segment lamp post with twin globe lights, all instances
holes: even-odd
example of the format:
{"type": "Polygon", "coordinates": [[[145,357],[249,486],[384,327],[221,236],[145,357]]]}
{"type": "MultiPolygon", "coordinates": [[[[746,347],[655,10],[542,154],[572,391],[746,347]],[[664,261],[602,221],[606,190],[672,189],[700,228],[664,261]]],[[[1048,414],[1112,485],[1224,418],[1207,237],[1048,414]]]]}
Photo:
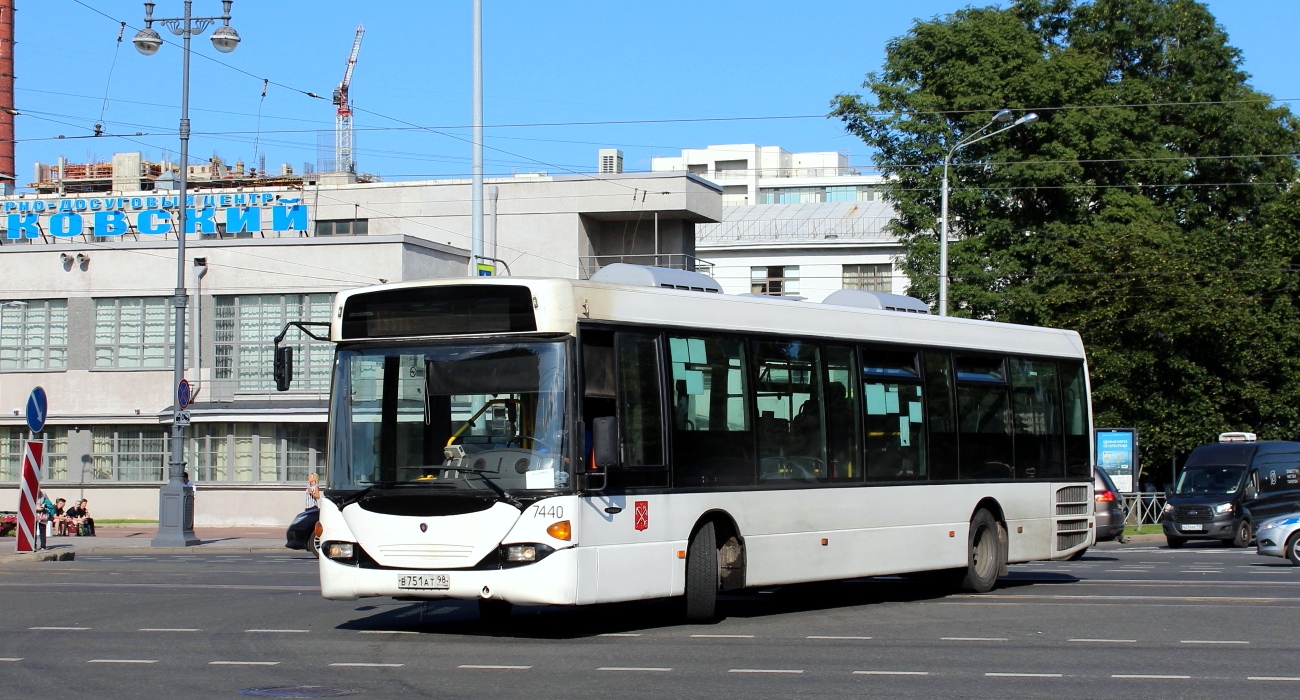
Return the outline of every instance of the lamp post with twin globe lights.
{"type": "Polygon", "coordinates": [[[139,52],[147,56],[157,53],[164,41],[152,25],[156,22],[183,39],[183,71],[180,122],[179,126],[180,148],[179,190],[175,230],[178,248],[177,263],[177,281],[174,296],[175,320],[173,407],[168,481],[160,490],[158,533],[150,544],[156,547],[191,546],[200,543],[193,531],[193,493],[183,485],[182,473],[184,468],[184,429],[188,421],[183,417],[179,393],[185,370],[185,312],[187,301],[185,270],[185,254],[187,210],[187,173],[190,126],[188,115],[191,36],[200,35],[219,20],[223,24],[212,32],[211,41],[218,51],[229,54],[240,42],[239,34],[229,25],[233,0],[223,0],[223,14],[219,17],[192,17],[192,0],[184,0],[184,15],[179,18],[154,18],[155,2],[145,2],[145,27],[135,35],[133,42],[139,52]]]}
{"type": "Polygon", "coordinates": [[[1038,118],[1036,113],[1031,112],[1020,117],[1010,124],[990,133],[984,134],[987,129],[996,124],[1004,124],[1013,118],[1012,110],[1002,109],[995,114],[989,123],[974,133],[958,141],[949,151],[944,159],[941,200],[941,230],[939,240],[940,246],[938,307],[940,316],[948,316],[948,193],[949,187],[948,172],[953,155],[962,148],[1004,132],[1021,125],[1035,122],[1038,118]]]}

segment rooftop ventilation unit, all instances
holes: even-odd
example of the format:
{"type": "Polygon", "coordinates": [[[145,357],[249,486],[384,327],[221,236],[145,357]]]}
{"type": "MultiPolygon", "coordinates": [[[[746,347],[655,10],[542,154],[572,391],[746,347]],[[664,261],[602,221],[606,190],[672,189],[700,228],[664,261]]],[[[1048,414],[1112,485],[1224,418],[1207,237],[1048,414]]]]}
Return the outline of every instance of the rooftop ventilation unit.
{"type": "Polygon", "coordinates": [[[1219,435],[1219,443],[1242,442],[1254,442],[1258,439],[1255,433],[1247,432],[1224,432],[1219,435]]]}
{"type": "Polygon", "coordinates": [[[690,291],[722,293],[721,287],[713,278],[701,273],[674,269],[619,263],[613,263],[602,268],[590,277],[591,281],[596,282],[634,286],[646,286],[690,291]]]}
{"type": "Polygon", "coordinates": [[[896,311],[900,312],[922,314],[930,314],[930,309],[926,303],[913,297],[881,292],[858,290],[837,290],[824,299],[823,304],[863,308],[896,311]]]}

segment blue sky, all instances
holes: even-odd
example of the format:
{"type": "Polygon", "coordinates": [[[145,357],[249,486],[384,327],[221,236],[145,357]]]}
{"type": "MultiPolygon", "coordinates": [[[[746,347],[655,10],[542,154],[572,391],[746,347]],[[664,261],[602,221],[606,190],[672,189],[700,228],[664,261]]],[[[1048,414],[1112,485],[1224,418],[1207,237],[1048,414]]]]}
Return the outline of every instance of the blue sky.
{"type": "MultiPolygon", "coordinates": [[[[593,171],[598,147],[621,147],[629,170],[648,170],[651,157],[716,143],[761,143],[796,151],[847,151],[855,165],[870,164],[865,146],[822,116],[836,92],[857,92],[865,74],[880,67],[886,42],[906,32],[915,20],[946,14],[969,4],[952,0],[809,0],[777,2],[761,0],[484,0],[485,120],[490,127],[485,142],[488,174],[541,170],[556,174],[593,171]],[[640,120],[683,120],[660,123],[617,123],[640,120]]],[[[334,111],[328,97],[342,75],[357,24],[365,24],[366,33],[353,85],[358,168],[391,179],[469,176],[471,0],[352,0],[236,0],[232,23],[244,40],[232,55],[217,54],[205,35],[194,42],[191,159],[219,154],[227,161],[253,161],[255,140],[271,168],[317,161],[319,130],[332,142],[334,111]],[[273,82],[262,99],[263,77],[273,82]]],[[[30,182],[33,162],[107,160],[113,152],[141,150],[149,160],[175,156],[180,96],[180,50],[168,46],[151,58],[138,54],[130,42],[143,17],[142,3],[134,0],[17,0],[18,183],[30,182]],[[144,136],[85,138],[102,115],[106,133],[144,136]],[[117,20],[129,24],[119,49],[117,20]]],[[[1300,26],[1300,5],[1291,0],[1213,0],[1208,4],[1243,55],[1254,86],[1280,99],[1300,98],[1294,27],[1300,26]]],[[[194,0],[196,16],[220,14],[220,0],[194,0]]],[[[182,0],[158,0],[157,16],[179,16],[182,0]]]]}

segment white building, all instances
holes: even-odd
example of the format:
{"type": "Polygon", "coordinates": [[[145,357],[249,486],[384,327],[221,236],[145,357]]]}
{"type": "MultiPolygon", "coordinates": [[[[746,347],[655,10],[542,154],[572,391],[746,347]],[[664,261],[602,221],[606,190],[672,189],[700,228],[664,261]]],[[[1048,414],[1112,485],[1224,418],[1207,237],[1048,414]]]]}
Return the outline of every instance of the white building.
{"type": "MultiPolygon", "coordinates": [[[[288,320],[327,320],[334,292],[384,282],[468,275],[471,200],[469,181],[408,182],[206,189],[194,194],[185,265],[188,283],[187,378],[198,386],[185,448],[187,468],[198,485],[196,525],[282,525],[301,509],[303,480],[326,460],[326,412],[332,349],[291,332],[297,368],[293,391],[276,393],[271,376],[272,340],[288,320]]],[[[87,497],[97,518],[157,519],[158,488],[167,473],[173,390],[173,293],[177,270],[176,237],[169,224],[176,197],[157,180],[152,190],[14,196],[0,199],[0,451],[0,500],[16,505],[22,440],[29,438],[22,409],[32,387],[43,386],[50,402],[45,441],[44,487],[51,497],[87,497]]],[[[646,173],[550,177],[542,174],[488,181],[487,254],[499,274],[584,277],[605,263],[624,260],[693,269],[695,227],[721,219],[721,189],[691,174],[646,173]]]]}
{"type": "Polygon", "coordinates": [[[734,144],[684,150],[681,156],[653,158],[652,172],[687,172],[710,180],[722,187],[722,222],[696,227],[697,255],[712,264],[712,273],[727,293],[759,293],[802,296],[818,302],[835,290],[846,288],[905,293],[908,279],[893,262],[903,248],[885,229],[895,210],[880,197],[883,177],[858,174],[849,167],[847,155],[834,152],[790,153],[778,147],[734,144]]]}

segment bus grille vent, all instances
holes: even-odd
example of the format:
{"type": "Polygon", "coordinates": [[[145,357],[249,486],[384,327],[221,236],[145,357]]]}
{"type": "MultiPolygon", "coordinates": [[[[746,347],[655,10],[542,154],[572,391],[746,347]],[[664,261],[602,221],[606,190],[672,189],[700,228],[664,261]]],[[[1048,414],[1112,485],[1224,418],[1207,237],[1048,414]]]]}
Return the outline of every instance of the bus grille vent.
{"type": "Polygon", "coordinates": [[[1092,495],[1088,486],[1084,485],[1073,485],[1060,488],[1056,492],[1056,515],[1079,515],[1086,514],[1092,495]]]}
{"type": "Polygon", "coordinates": [[[473,547],[469,546],[441,544],[408,545],[386,545],[378,547],[378,554],[382,564],[393,566],[421,568],[434,568],[463,567],[473,563],[470,559],[473,553],[473,547]]]}
{"type": "Polygon", "coordinates": [[[1057,551],[1066,551],[1087,541],[1089,532],[1089,522],[1086,518],[1077,520],[1059,520],[1056,525],[1057,535],[1057,551]]]}

